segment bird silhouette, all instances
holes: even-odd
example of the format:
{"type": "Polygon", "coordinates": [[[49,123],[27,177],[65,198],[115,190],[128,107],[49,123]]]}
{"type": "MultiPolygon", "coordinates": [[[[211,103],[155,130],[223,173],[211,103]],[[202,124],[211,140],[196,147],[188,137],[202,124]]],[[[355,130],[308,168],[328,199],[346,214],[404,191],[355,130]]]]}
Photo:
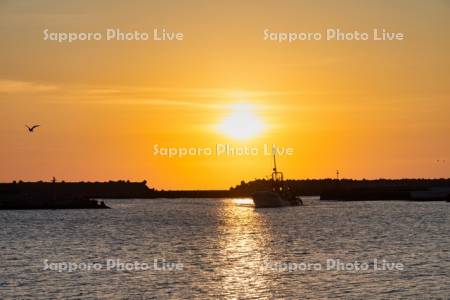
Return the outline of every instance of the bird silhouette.
{"type": "Polygon", "coordinates": [[[30,127],[27,125],[25,125],[30,133],[35,131],[33,130],[41,125],[34,125],[30,127]]]}

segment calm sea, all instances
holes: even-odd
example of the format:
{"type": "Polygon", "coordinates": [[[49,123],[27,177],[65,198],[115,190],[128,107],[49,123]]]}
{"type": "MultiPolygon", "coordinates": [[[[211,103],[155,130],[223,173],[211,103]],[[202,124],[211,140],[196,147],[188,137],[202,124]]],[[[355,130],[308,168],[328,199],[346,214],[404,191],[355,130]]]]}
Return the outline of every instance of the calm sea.
{"type": "Polygon", "coordinates": [[[246,199],[181,199],[173,200],[160,199],[156,200],[106,200],[114,209],[107,210],[13,211],[0,211],[0,298],[42,299],[65,298],[121,299],[182,298],[279,298],[312,299],[340,298],[353,299],[378,299],[401,298],[409,299],[450,298],[450,204],[443,202],[422,203],[400,202],[322,202],[311,206],[270,209],[254,209],[246,199]]]}

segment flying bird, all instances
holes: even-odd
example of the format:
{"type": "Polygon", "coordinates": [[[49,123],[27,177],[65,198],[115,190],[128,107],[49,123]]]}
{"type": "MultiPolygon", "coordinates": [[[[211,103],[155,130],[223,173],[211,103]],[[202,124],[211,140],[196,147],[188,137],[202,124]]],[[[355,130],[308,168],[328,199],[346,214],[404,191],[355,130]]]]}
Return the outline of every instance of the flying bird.
{"type": "Polygon", "coordinates": [[[34,125],[30,127],[27,125],[25,125],[30,133],[35,131],[33,130],[41,125],[34,125]]]}

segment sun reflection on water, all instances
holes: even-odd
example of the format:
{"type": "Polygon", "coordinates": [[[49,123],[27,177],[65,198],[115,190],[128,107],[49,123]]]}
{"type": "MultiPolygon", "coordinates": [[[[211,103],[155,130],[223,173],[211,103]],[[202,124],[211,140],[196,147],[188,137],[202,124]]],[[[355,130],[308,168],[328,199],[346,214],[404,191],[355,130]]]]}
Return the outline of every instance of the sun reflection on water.
{"type": "Polygon", "coordinates": [[[225,204],[219,216],[221,219],[221,225],[219,229],[220,238],[219,245],[222,261],[218,273],[223,294],[236,295],[243,297],[270,291],[271,281],[269,277],[265,276],[264,271],[262,267],[268,256],[270,251],[270,243],[272,239],[268,224],[267,216],[256,212],[253,208],[248,206],[253,204],[252,200],[247,198],[240,199],[232,199],[225,204]]]}
{"type": "Polygon", "coordinates": [[[231,200],[233,201],[232,202],[237,205],[241,205],[250,206],[254,205],[253,200],[250,198],[235,198],[231,200]]]}

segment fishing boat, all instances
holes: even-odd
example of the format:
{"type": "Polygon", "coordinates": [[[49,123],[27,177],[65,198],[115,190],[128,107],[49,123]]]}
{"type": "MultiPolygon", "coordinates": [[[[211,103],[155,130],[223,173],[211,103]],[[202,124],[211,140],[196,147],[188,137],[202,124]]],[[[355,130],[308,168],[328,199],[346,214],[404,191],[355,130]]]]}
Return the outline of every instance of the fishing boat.
{"type": "Polygon", "coordinates": [[[283,176],[283,173],[277,170],[276,159],[275,152],[273,158],[274,166],[271,179],[270,181],[272,186],[270,190],[260,191],[255,192],[252,196],[253,201],[256,208],[282,207],[285,206],[298,206],[303,204],[301,199],[295,196],[285,184],[283,176]]]}

